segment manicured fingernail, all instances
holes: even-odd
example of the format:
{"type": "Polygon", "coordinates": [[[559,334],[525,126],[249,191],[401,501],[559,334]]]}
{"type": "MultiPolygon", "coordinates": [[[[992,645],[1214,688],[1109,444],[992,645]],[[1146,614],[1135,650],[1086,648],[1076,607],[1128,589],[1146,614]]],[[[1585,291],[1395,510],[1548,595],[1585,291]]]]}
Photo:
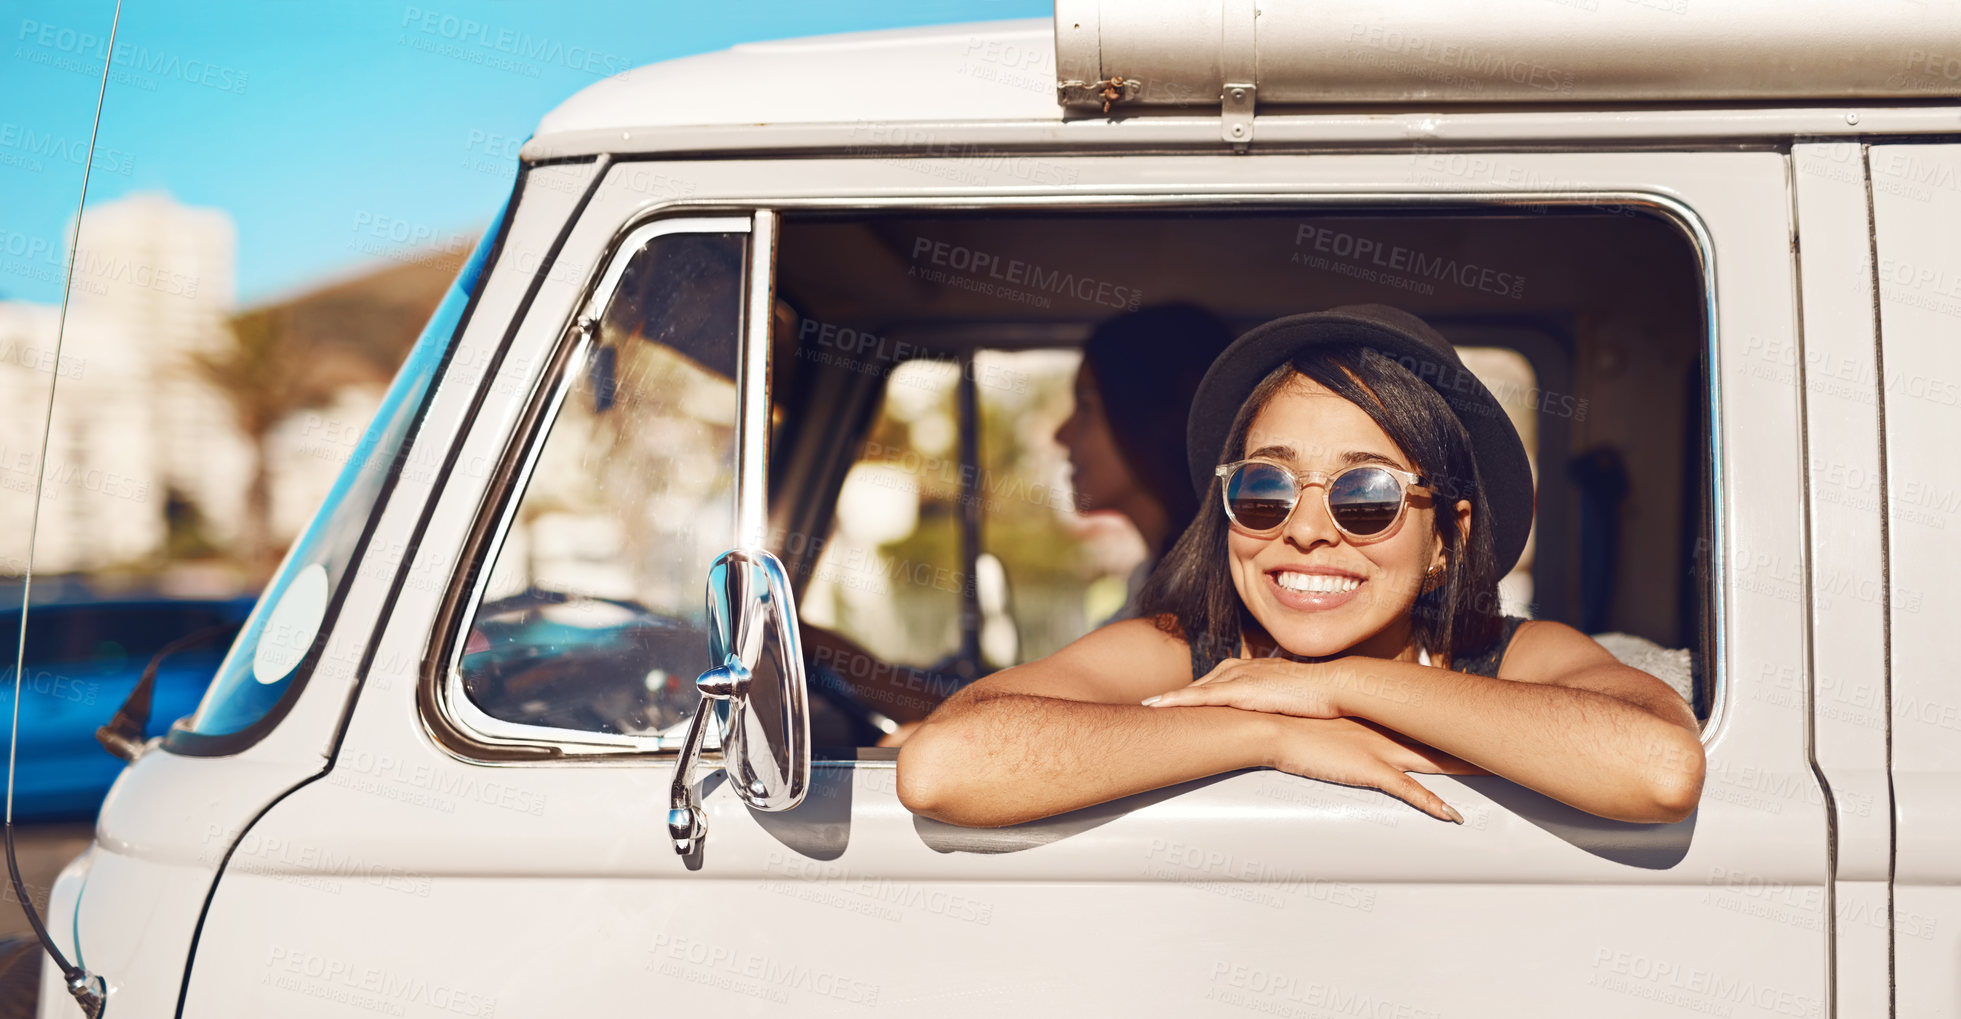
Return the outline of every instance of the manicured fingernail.
{"type": "Polygon", "coordinates": [[[1464,824],[1466,819],[1453,807],[1446,803],[1445,808],[1451,818],[1458,824],[1464,824]]]}
{"type": "Polygon", "coordinates": [[[1159,695],[1144,699],[1141,703],[1144,706],[1153,706],[1161,699],[1162,695],[1159,695]]]}

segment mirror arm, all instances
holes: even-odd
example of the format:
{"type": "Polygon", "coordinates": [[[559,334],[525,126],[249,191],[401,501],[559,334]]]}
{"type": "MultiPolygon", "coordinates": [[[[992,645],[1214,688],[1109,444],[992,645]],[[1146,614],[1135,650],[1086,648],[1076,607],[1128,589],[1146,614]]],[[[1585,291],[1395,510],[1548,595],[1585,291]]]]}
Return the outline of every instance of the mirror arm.
{"type": "Polygon", "coordinates": [[[719,724],[714,708],[716,701],[729,701],[746,696],[753,675],[737,653],[729,652],[722,665],[705,671],[696,680],[701,695],[680,756],[670,790],[669,829],[677,854],[685,856],[692,854],[705,832],[705,818],[691,781],[692,774],[699,759],[706,729],[712,718],[719,724]]]}
{"type": "Polygon", "coordinates": [[[685,857],[693,853],[700,839],[705,833],[705,817],[690,780],[701,751],[705,728],[714,711],[711,700],[705,697],[699,701],[678,760],[670,791],[670,809],[668,813],[668,827],[677,853],[685,857]]]}

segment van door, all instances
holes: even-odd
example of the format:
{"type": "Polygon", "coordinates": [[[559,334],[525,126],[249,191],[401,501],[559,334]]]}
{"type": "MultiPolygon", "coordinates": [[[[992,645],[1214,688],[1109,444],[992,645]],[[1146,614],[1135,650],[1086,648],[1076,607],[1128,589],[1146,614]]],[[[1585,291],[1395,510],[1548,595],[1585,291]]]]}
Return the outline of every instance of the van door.
{"type": "Polygon", "coordinates": [[[502,356],[530,369],[502,392],[492,380],[436,494],[399,602],[377,635],[378,659],[423,661],[420,676],[369,676],[328,775],[285,798],[246,835],[288,848],[251,872],[228,871],[213,896],[186,991],[190,1013],[546,1015],[716,1005],[747,1013],[996,1015],[1011,1005],[1090,1015],[1242,1007],[1259,1012],[1383,1016],[1651,1015],[1670,1006],[1708,1014],[1823,1016],[1826,997],[1827,811],[1808,756],[1804,703],[1779,694],[1780,676],[1809,684],[1805,562],[1799,389],[1751,367],[1748,344],[1797,336],[1787,160],[1773,152],[1484,154],[1463,162],[1398,153],[1339,155],[1058,157],[1070,189],[1033,185],[1003,169],[906,160],[684,161],[613,166],[544,276],[502,356]],[[1071,193],[1191,203],[1193,195],[1286,196],[1301,202],[1629,202],[1678,222],[1704,259],[1712,485],[1713,707],[1704,737],[1710,766],[1702,807],[1680,825],[1628,825],[1588,816],[1494,778],[1421,777],[1468,817],[1464,827],[1429,822],[1392,800],[1268,771],[1235,774],[1005,830],[958,829],[911,816],[897,802],[891,753],[817,763],[804,805],[782,815],[751,812],[715,777],[704,781],[707,841],[698,857],[676,856],[665,825],[675,717],[704,651],[691,649],[701,572],[762,498],[753,459],[767,437],[735,422],[767,420],[772,216],[729,215],[730,206],[833,208],[874,196],[981,206],[1057,201],[1071,193]],[[548,504],[529,501],[555,470],[575,475],[548,504]],[[610,425],[601,406],[639,408],[633,429],[610,425]]]}
{"type": "Polygon", "coordinates": [[[1884,479],[1873,486],[1885,525],[1889,570],[1882,604],[1888,624],[1890,687],[1886,713],[1892,724],[1890,771],[1898,835],[1893,861],[1891,921],[1871,920],[1892,937],[1898,1017],[1954,1016],[1961,1007],[1961,986],[1954,980],[1954,960],[1961,955],[1961,823],[1954,806],[1961,801],[1961,689],[1953,659],[1954,623],[1961,615],[1955,535],[1961,524],[1961,487],[1953,470],[1955,438],[1961,429],[1961,193],[1961,145],[1873,144],[1868,151],[1878,293],[1879,403],[1884,415],[1884,479]]]}

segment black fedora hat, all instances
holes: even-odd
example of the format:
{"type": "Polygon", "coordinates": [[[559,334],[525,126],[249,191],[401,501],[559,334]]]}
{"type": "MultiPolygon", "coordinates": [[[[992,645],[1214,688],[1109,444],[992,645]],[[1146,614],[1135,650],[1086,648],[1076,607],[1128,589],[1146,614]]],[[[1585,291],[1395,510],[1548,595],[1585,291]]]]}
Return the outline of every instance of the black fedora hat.
{"type": "Polygon", "coordinates": [[[1391,358],[1436,390],[1467,430],[1478,475],[1490,512],[1496,571],[1501,576],[1515,565],[1530,532],[1534,509],[1532,475],[1524,446],[1502,405],[1464,365],[1452,345],[1419,317],[1391,306],[1368,303],[1273,319],[1243,334],[1215,360],[1198,387],[1187,424],[1188,464],[1194,489],[1204,498],[1218,464],[1225,461],[1224,448],[1235,416],[1264,377],[1305,350],[1319,345],[1350,344],[1371,348],[1391,358]]]}

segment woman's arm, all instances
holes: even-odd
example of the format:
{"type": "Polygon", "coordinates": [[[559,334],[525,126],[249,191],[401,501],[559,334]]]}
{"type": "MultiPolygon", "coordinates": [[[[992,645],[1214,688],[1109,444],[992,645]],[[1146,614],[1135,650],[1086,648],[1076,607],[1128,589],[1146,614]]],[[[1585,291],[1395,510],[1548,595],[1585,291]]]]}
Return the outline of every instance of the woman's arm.
{"type": "Polygon", "coordinates": [[[1585,634],[1558,622],[1534,621],[1521,625],[1495,678],[1431,669],[1421,699],[1396,699],[1387,687],[1351,682],[1341,696],[1350,713],[1370,718],[1581,810],[1617,820],[1645,823],[1674,823],[1687,817],[1699,803],[1706,766],[1697,723],[1687,703],[1661,680],[1623,664],[1585,634]],[[1467,717],[1483,724],[1461,724],[1467,717]]]}
{"type": "Polygon", "coordinates": [[[1353,657],[1309,665],[1274,659],[1231,661],[1195,686],[1160,697],[1157,706],[1222,705],[1313,717],[1364,717],[1579,809],[1611,819],[1663,824],[1687,818],[1699,801],[1706,768],[1697,723],[1686,702],[1660,680],[1621,664],[1590,638],[1563,624],[1536,620],[1521,626],[1495,679],[1400,662],[1353,657]]]}
{"type": "Polygon", "coordinates": [[[1404,772],[1467,770],[1463,762],[1400,743],[1354,720],[1289,718],[1223,707],[1164,713],[1140,705],[1141,700],[1188,684],[1191,675],[1186,645],[1141,619],[1100,628],[1049,658],[988,676],[953,696],[905,741],[898,762],[898,795],[908,809],[931,818],[968,826],[1000,826],[1027,821],[1222,772],[1269,765],[1298,774],[1384,789],[1441,818],[1454,819],[1455,811],[1404,772]]]}
{"type": "Polygon", "coordinates": [[[993,826],[1017,823],[1204,776],[1260,764],[1260,716],[1224,707],[1172,717],[1137,706],[1142,698],[1190,682],[1183,644],[1146,621],[1133,619],[1096,630],[1049,657],[984,677],[949,698],[903,743],[898,762],[898,795],[912,812],[960,825],[993,826]]]}

